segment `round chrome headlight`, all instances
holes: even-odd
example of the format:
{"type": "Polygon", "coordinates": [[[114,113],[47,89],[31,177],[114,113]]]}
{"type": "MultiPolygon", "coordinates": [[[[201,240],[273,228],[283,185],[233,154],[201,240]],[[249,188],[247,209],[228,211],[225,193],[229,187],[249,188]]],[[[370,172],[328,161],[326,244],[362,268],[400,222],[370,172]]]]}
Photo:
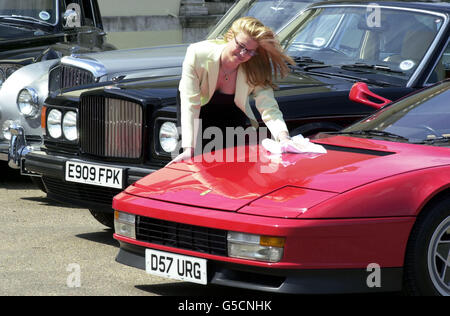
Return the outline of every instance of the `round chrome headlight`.
{"type": "Polygon", "coordinates": [[[58,110],[52,109],[49,113],[47,119],[47,127],[49,134],[52,138],[60,138],[62,135],[62,113],[58,110]]]}
{"type": "Polygon", "coordinates": [[[39,110],[38,95],[36,91],[32,88],[25,88],[20,91],[17,99],[17,103],[20,113],[26,117],[36,117],[37,114],[38,116],[39,110]]]}
{"type": "Polygon", "coordinates": [[[68,111],[64,116],[62,126],[63,132],[66,139],[70,141],[74,141],[78,139],[77,120],[77,113],[73,111],[68,111]]]}
{"type": "Polygon", "coordinates": [[[159,133],[159,140],[161,147],[165,152],[170,153],[174,151],[177,147],[179,138],[178,130],[176,124],[173,122],[166,122],[161,125],[159,133]]]}

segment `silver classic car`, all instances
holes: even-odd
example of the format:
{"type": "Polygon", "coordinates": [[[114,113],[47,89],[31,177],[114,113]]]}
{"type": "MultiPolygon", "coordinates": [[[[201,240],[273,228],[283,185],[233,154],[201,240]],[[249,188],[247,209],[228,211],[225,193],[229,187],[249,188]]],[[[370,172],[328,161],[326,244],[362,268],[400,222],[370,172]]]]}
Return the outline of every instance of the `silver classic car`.
{"type": "MultiPolygon", "coordinates": [[[[104,86],[137,78],[156,78],[160,76],[177,75],[181,74],[181,67],[188,44],[119,50],[89,54],[84,54],[75,53],[55,61],[45,61],[17,71],[5,84],[9,88],[0,90],[0,109],[3,113],[0,117],[0,160],[9,160],[9,165],[14,168],[20,168],[22,157],[27,153],[40,147],[42,138],[42,132],[40,121],[41,108],[48,95],[56,95],[72,89],[83,89],[98,86],[104,86]]],[[[318,0],[241,0],[235,4],[219,22],[206,38],[217,38],[226,32],[234,20],[243,16],[254,16],[275,30],[280,30],[300,13],[305,7],[318,0]]]]}
{"type": "Polygon", "coordinates": [[[43,96],[47,95],[45,88],[48,84],[42,76],[48,73],[48,69],[62,57],[67,55],[89,53],[112,50],[116,48],[106,42],[99,8],[96,0],[1,0],[0,5],[0,160],[7,160],[10,136],[10,126],[23,126],[28,130],[40,129],[40,113],[39,104],[43,102],[43,96]]]}

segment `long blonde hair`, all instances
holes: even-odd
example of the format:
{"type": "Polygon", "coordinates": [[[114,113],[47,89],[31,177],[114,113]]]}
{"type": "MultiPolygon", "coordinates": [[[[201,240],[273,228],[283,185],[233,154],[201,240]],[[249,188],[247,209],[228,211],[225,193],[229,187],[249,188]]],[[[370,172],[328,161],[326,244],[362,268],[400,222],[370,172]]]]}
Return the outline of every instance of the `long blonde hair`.
{"type": "Polygon", "coordinates": [[[279,76],[284,77],[290,72],[286,62],[295,65],[294,61],[289,56],[285,54],[281,46],[272,29],[266,26],[257,19],[253,17],[243,17],[234,21],[230,29],[225,33],[224,38],[227,42],[232,41],[237,34],[242,32],[249,36],[259,44],[257,51],[257,55],[253,57],[242,65],[247,76],[248,84],[255,86],[260,86],[276,88],[276,86],[273,82],[273,78],[277,79],[279,76]]]}

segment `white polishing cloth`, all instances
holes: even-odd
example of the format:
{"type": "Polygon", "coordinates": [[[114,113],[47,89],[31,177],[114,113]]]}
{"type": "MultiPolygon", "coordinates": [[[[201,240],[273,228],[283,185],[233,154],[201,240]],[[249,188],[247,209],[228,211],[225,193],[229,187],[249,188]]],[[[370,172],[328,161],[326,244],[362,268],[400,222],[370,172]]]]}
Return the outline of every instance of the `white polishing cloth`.
{"type": "Polygon", "coordinates": [[[322,146],[317,144],[312,143],[308,138],[304,138],[301,134],[290,138],[292,139],[288,141],[278,142],[267,138],[262,141],[262,146],[268,151],[273,154],[292,153],[316,153],[323,154],[327,153],[326,149],[322,146]]]}

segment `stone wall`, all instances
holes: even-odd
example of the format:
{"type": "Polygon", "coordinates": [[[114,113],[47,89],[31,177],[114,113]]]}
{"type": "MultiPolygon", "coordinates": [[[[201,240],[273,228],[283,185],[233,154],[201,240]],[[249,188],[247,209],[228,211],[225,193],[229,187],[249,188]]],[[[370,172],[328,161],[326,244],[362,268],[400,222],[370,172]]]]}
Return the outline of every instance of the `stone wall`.
{"type": "Polygon", "coordinates": [[[183,34],[182,38],[185,43],[195,42],[206,37],[211,27],[214,26],[227,10],[231,7],[234,2],[233,0],[228,1],[220,0],[215,1],[213,0],[208,1],[206,0],[181,0],[180,7],[180,13],[179,18],[183,34]]]}
{"type": "Polygon", "coordinates": [[[211,29],[236,0],[155,0],[139,1],[99,0],[100,9],[102,14],[104,27],[110,42],[120,48],[142,47],[169,44],[196,42],[205,38],[211,29]],[[125,2],[128,8],[123,7],[125,2]]]}

